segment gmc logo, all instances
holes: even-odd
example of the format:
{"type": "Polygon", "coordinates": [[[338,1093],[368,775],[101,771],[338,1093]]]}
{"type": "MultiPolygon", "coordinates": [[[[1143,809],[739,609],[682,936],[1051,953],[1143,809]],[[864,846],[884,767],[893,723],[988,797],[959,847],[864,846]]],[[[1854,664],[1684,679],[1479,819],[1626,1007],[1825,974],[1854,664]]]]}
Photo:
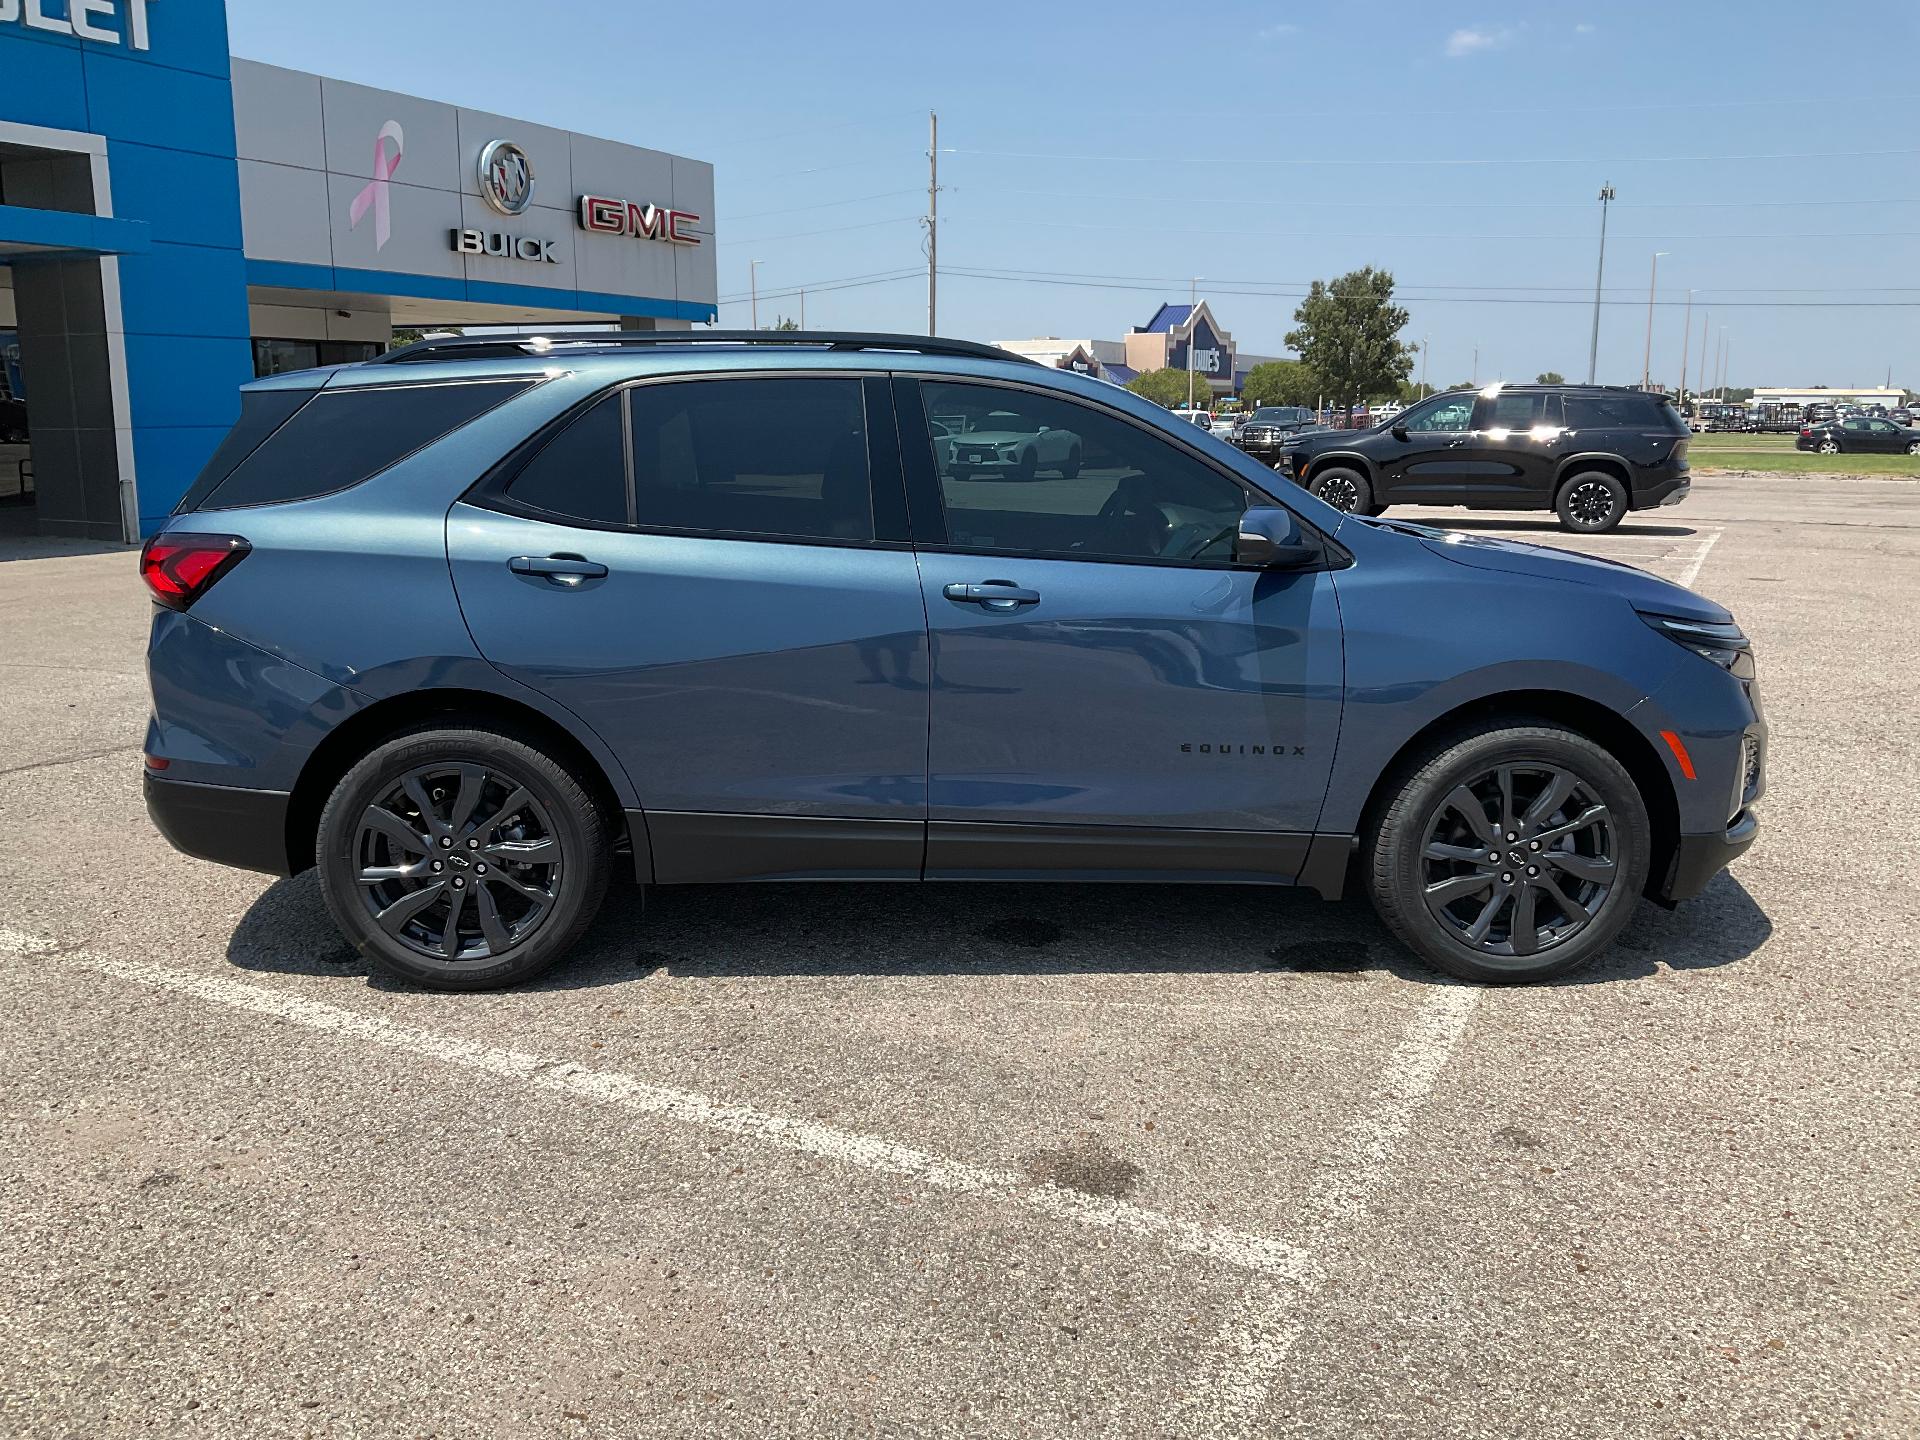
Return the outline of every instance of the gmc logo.
{"type": "Polygon", "coordinates": [[[686,245],[701,244],[700,236],[684,232],[682,228],[698,222],[701,217],[691,212],[593,195],[584,194],[579,197],[578,219],[581,228],[590,232],[624,235],[686,245]]]}

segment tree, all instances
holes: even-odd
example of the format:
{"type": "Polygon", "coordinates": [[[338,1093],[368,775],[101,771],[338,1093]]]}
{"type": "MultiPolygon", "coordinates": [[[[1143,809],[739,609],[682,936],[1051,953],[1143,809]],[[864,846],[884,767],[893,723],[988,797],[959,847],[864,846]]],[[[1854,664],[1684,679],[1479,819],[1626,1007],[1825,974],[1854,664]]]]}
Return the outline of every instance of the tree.
{"type": "MultiPolygon", "coordinates": [[[[1186,407],[1189,391],[1189,371],[1170,367],[1143,373],[1127,383],[1125,388],[1155,403],[1170,408],[1186,407]]],[[[1192,378],[1192,394],[1196,405],[1206,406],[1212,403],[1213,393],[1205,376],[1196,373],[1192,378]]]]}
{"type": "Polygon", "coordinates": [[[1311,407],[1315,405],[1322,389],[1320,379],[1302,362],[1295,360],[1277,360],[1256,365],[1249,373],[1242,389],[1243,399],[1248,407],[1273,406],[1311,407]]]}
{"type": "Polygon", "coordinates": [[[459,327],[448,326],[430,329],[414,328],[398,328],[393,331],[391,344],[393,348],[414,343],[430,335],[450,335],[457,336],[466,333],[459,327]]]}
{"type": "Polygon", "coordinates": [[[1547,371],[1537,375],[1536,382],[1540,384],[1557,385],[1566,384],[1565,379],[1559,372],[1547,371]]]}
{"type": "Polygon", "coordinates": [[[1391,393],[1412,371],[1413,350],[1397,338],[1410,319],[1407,310],[1392,303],[1393,281],[1391,273],[1368,266],[1326,282],[1316,280],[1294,316],[1299,327],[1285,335],[1285,344],[1298,352],[1303,362],[1325,381],[1327,392],[1346,408],[1349,420],[1354,402],[1368,395],[1391,393]]]}
{"type": "Polygon", "coordinates": [[[776,324],[769,328],[776,332],[785,332],[798,331],[800,327],[797,321],[790,317],[781,316],[776,324]]]}

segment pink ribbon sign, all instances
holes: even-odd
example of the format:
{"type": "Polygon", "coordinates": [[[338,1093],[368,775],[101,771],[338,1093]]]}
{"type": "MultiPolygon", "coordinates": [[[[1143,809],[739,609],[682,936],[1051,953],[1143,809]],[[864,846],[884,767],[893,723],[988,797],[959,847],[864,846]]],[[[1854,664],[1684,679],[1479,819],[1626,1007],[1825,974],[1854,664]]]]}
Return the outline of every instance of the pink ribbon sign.
{"type": "Polygon", "coordinates": [[[377,252],[384,247],[390,237],[389,181],[398,168],[404,147],[404,133],[398,121],[387,121],[376,137],[371,181],[355,196],[350,208],[350,228],[356,228],[370,208],[373,212],[377,252]]]}

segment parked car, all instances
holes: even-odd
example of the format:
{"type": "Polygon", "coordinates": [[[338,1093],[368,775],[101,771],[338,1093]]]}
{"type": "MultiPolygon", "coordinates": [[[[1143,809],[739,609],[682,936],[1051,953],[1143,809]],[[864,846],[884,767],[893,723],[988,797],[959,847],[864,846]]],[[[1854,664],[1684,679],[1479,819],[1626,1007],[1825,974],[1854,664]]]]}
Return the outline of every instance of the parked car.
{"type": "Polygon", "coordinates": [[[1214,417],[1211,411],[1200,409],[1191,409],[1181,407],[1173,409],[1170,413],[1188,423],[1211,432],[1214,417]]]}
{"type": "Polygon", "coordinates": [[[943,461],[953,473],[974,479],[997,478],[1030,481],[1043,469],[1070,478],[1078,474],[1083,450],[1079,435],[1042,426],[1031,432],[1019,428],[1019,416],[997,412],[985,418],[980,429],[955,428],[955,420],[937,417],[929,422],[937,445],[943,446],[943,461]]]}
{"type": "Polygon", "coordinates": [[[1207,428],[1211,434],[1224,439],[1230,439],[1239,426],[1241,416],[1231,413],[1217,413],[1212,418],[1207,428]]]}
{"type": "Polygon", "coordinates": [[[1917,417],[1915,412],[1907,407],[1899,407],[1890,411],[1887,418],[1899,425],[1910,427],[1914,425],[1917,417]]]}
{"type": "Polygon", "coordinates": [[[1856,416],[1850,418],[1801,427],[1795,441],[1795,449],[1826,454],[1851,453],[1909,454],[1920,456],[1920,430],[1896,424],[1891,420],[1856,416]]]}
{"type": "Polygon", "coordinates": [[[1317,496],[1343,510],[1374,516],[1397,503],[1554,511],[1565,529],[1584,534],[1612,530],[1630,511],[1680,503],[1690,492],[1689,427],[1662,395],[1617,387],[1518,385],[1446,392],[1407,408],[1387,426],[1365,431],[1302,435],[1286,443],[1279,469],[1317,496]]]}
{"type": "Polygon", "coordinates": [[[1258,408],[1250,414],[1234,436],[1234,443],[1247,453],[1270,464],[1277,461],[1287,438],[1318,425],[1313,412],[1303,407],[1271,406],[1258,408]]]}
{"type": "Polygon", "coordinates": [[[1450,974],[1491,983],[1562,976],[1606,950],[1641,901],[1688,899],[1752,842],[1767,750],[1749,642],[1722,606],[1624,564],[1348,515],[1137,395],[982,345],[905,336],[668,332],[430,340],[360,364],[267,377],[244,388],[240,421],[140,557],[153,602],[143,783],[153,821],[185,853],[280,875],[309,868],[341,933],[380,971],[423,985],[471,991],[529,979],[559,960],[587,929],[615,875],[650,884],[810,879],[1117,879],[1297,883],[1336,897],[1352,877],[1414,953],[1450,974]],[[979,484],[929,417],[980,415],[1008,434],[1074,433],[1084,446],[1080,474],[1043,476],[1007,497],[979,484]]]}

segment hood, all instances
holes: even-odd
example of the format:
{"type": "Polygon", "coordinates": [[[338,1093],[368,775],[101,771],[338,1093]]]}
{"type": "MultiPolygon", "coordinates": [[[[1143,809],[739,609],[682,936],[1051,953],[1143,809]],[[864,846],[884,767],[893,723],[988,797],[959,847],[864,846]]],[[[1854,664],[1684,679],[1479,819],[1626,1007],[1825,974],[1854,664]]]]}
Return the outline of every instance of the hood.
{"type": "Polygon", "coordinates": [[[969,432],[944,438],[957,445],[966,446],[971,445],[994,446],[1036,440],[1039,436],[1033,432],[1024,432],[990,430],[969,432]]]}
{"type": "Polygon", "coordinates": [[[1724,607],[1683,587],[1635,567],[1599,557],[1515,541],[1450,532],[1397,522],[1370,522],[1415,535],[1432,553],[1455,563],[1474,568],[1587,585],[1621,597],[1638,610],[1715,623],[1729,623],[1733,617],[1724,607]]]}
{"type": "Polygon", "coordinates": [[[1298,432],[1290,437],[1290,448],[1301,450],[1336,449],[1351,445],[1362,437],[1381,429],[1381,424],[1350,429],[1316,428],[1298,432]]]}

